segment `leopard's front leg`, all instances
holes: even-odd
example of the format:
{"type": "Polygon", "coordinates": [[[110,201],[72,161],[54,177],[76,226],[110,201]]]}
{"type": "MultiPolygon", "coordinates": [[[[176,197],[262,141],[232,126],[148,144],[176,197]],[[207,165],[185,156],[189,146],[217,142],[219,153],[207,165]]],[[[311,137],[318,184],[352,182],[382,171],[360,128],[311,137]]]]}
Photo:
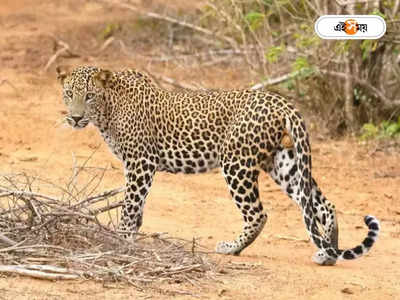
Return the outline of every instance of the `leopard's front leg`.
{"type": "Polygon", "coordinates": [[[126,184],[126,188],[124,202],[122,209],[119,231],[125,238],[133,238],[141,226],[143,217],[143,211],[146,198],[151,186],[153,177],[156,169],[156,163],[147,158],[139,157],[141,158],[124,161],[126,184]]]}

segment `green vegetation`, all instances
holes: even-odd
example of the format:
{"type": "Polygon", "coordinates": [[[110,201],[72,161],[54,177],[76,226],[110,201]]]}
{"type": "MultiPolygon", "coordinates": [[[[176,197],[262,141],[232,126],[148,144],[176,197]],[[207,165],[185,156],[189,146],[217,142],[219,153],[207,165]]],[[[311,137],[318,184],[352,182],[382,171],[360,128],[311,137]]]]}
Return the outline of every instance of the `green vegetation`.
{"type": "Polygon", "coordinates": [[[114,35],[115,33],[116,32],[120,30],[121,28],[119,24],[111,23],[109,23],[105,25],[105,26],[102,30],[99,35],[101,39],[105,40],[110,37],[114,35]]]}
{"type": "Polygon", "coordinates": [[[232,38],[236,44],[228,46],[246,51],[246,63],[253,74],[259,74],[259,81],[266,77],[297,99],[301,99],[308,112],[320,116],[322,124],[333,133],[341,133],[360,130],[365,134],[365,128],[370,128],[372,124],[380,124],[377,130],[391,137],[394,126],[391,122],[385,122],[400,105],[400,90],[399,41],[396,33],[400,32],[400,11],[396,1],[376,1],[369,5],[340,5],[337,1],[323,0],[305,0],[299,1],[277,0],[252,0],[248,1],[232,0],[213,0],[205,7],[201,25],[221,36],[232,38]],[[387,21],[387,34],[378,40],[350,40],[344,41],[322,40],[314,33],[314,23],[319,16],[327,14],[378,14],[387,21]],[[283,81],[271,80],[286,75],[283,81]]]}
{"type": "Polygon", "coordinates": [[[285,50],[285,46],[283,45],[279,45],[281,46],[273,46],[266,50],[265,56],[268,62],[270,63],[274,63],[278,62],[279,59],[282,54],[285,50]]]}
{"type": "Polygon", "coordinates": [[[377,126],[372,123],[367,123],[363,125],[361,139],[365,140],[375,138],[387,138],[400,137],[400,115],[397,120],[398,121],[383,121],[377,126]]]}

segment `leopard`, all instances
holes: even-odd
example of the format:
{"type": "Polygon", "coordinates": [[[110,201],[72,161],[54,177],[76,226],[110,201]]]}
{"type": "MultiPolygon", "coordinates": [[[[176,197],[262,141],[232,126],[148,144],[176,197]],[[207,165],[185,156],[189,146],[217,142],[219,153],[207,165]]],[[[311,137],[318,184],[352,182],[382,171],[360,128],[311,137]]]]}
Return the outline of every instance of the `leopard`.
{"type": "Polygon", "coordinates": [[[62,98],[67,108],[66,121],[73,129],[83,129],[90,123],[96,127],[112,152],[122,162],[125,179],[124,197],[118,231],[124,238],[134,240],[142,224],[144,207],[156,171],[188,174],[201,173],[220,168],[231,196],[244,221],[243,228],[236,239],[218,242],[215,251],[222,254],[238,255],[258,237],[266,224],[268,216],[260,199],[258,179],[260,172],[265,172],[279,185],[282,191],[299,206],[309,238],[318,249],[311,260],[320,265],[334,265],[339,260],[352,260],[365,255],[377,240],[380,229],[379,220],[370,214],[363,218],[369,232],[362,242],[353,248],[338,249],[338,225],[335,207],[322,193],[311,173],[312,161],[310,139],[304,119],[294,104],[292,99],[274,91],[248,89],[218,90],[168,90],[159,86],[147,73],[132,69],[114,71],[94,66],[80,66],[70,69],[60,66],[57,69],[57,77],[62,87],[62,98]]]}

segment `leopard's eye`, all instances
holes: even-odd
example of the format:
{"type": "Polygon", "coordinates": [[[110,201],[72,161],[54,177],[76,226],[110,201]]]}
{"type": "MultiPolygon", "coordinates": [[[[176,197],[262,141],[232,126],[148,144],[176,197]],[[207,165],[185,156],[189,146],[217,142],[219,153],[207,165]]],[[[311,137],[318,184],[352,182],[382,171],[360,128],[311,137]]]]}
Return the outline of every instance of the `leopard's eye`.
{"type": "Polygon", "coordinates": [[[73,97],[73,92],[70,90],[66,90],[66,92],[65,92],[68,97],[71,98],[73,97]]]}
{"type": "Polygon", "coordinates": [[[90,92],[86,94],[86,96],[85,100],[88,101],[93,100],[95,97],[95,93],[92,93],[90,92]]]}

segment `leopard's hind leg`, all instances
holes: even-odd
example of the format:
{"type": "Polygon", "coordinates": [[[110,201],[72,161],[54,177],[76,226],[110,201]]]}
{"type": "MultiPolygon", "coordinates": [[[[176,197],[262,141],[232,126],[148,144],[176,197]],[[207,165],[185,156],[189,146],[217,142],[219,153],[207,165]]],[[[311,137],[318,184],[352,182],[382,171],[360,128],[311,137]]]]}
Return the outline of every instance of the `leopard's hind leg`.
{"type": "MultiPolygon", "coordinates": [[[[300,197],[299,171],[297,173],[296,156],[293,148],[280,147],[270,162],[263,166],[264,170],[269,173],[272,178],[291,199],[298,204],[301,209],[303,209],[300,197]]],[[[338,228],[335,207],[322,194],[315,180],[312,178],[312,203],[314,216],[317,220],[317,224],[320,225],[320,232],[330,244],[333,248],[338,249],[338,228]]],[[[319,256],[319,260],[323,262],[319,264],[332,265],[337,261],[326,258],[321,258],[321,252],[317,252],[316,256],[319,256]]]]}

